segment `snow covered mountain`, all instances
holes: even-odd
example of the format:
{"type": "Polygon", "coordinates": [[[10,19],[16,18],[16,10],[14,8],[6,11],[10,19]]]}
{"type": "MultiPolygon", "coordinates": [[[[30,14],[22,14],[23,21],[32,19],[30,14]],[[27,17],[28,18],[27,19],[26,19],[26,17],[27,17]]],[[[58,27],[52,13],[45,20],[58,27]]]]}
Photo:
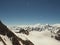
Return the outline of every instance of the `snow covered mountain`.
{"type": "Polygon", "coordinates": [[[44,25],[40,24],[37,24],[33,25],[27,25],[15,26],[8,26],[9,29],[17,31],[15,30],[19,30],[18,31],[22,29],[30,31],[39,31],[50,30],[50,31],[55,30],[59,30],[60,28],[60,26],[57,24],[50,25],[48,24],[44,25]]]}
{"type": "Polygon", "coordinates": [[[0,45],[60,45],[60,27],[59,26],[54,24],[55,25],[50,25],[48,24],[44,25],[38,24],[32,25],[28,25],[24,26],[26,25],[22,26],[24,25],[20,26],[5,26],[0,20],[0,45]]]}
{"type": "Polygon", "coordinates": [[[35,45],[24,35],[18,35],[13,31],[7,28],[7,26],[5,26],[0,20],[0,45],[35,45]]]}

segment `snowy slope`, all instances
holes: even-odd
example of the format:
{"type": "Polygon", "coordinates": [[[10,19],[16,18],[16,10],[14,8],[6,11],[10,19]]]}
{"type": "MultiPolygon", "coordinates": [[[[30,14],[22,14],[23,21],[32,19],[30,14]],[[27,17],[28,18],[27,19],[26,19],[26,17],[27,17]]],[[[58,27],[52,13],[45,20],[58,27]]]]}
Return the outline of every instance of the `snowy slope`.
{"type": "Polygon", "coordinates": [[[26,29],[24,30],[30,30],[29,35],[28,36],[24,34],[21,33],[15,33],[20,37],[21,37],[25,40],[25,39],[29,39],[30,41],[34,43],[34,45],[60,45],[60,41],[56,40],[55,37],[57,34],[56,34],[58,30],[60,30],[59,26],[60,28],[60,25],[59,24],[55,24],[51,25],[48,24],[44,25],[38,24],[34,24],[36,25],[31,25],[23,26],[22,24],[22,27],[20,26],[16,26],[16,28],[12,28],[11,26],[12,29],[10,30],[14,30],[16,32],[16,31],[19,32],[17,31],[21,29],[20,28],[26,29]],[[17,30],[15,29],[19,29],[17,30]],[[23,36],[24,37],[22,37],[22,36],[23,36]],[[52,36],[54,37],[51,37],[52,36]]]}
{"type": "Polygon", "coordinates": [[[0,36],[4,41],[6,44],[7,45],[12,45],[12,43],[10,39],[6,36],[0,35],[0,36]]]}
{"type": "Polygon", "coordinates": [[[44,25],[40,24],[36,24],[34,25],[28,25],[24,26],[26,25],[16,26],[8,26],[8,28],[15,31],[18,32],[21,28],[29,31],[34,31],[32,30],[37,31],[43,31],[47,29],[48,30],[56,30],[60,29],[60,24],[55,24],[51,25],[47,24],[44,25]],[[16,30],[17,30],[18,31],[16,31],[16,30]]]}
{"type": "Polygon", "coordinates": [[[60,45],[60,42],[53,38],[51,38],[51,33],[48,31],[44,31],[40,32],[36,31],[33,31],[29,33],[31,34],[27,37],[36,45],[60,45]]]}
{"type": "MultiPolygon", "coordinates": [[[[20,26],[11,26],[9,27],[8,25],[8,27],[13,34],[14,32],[14,36],[15,35],[23,40],[23,41],[22,43],[19,39],[19,43],[22,45],[24,45],[23,42],[27,40],[29,40],[35,45],[60,45],[60,41],[56,39],[55,38],[56,35],[58,37],[59,36],[57,32],[59,31],[57,30],[60,30],[59,26],[60,27],[59,25],[54,25],[56,24],[52,25],[46,24],[47,25],[36,24],[34,25],[28,25],[24,26],[26,25],[22,26],[24,25],[20,26]],[[22,29],[21,28],[25,30],[28,30],[29,31],[29,35],[28,35],[21,33],[15,33],[18,32],[22,29]]],[[[12,42],[11,37],[10,39],[7,35],[3,36],[5,35],[0,35],[1,39],[7,44],[5,45],[13,45],[12,42]]],[[[2,41],[0,41],[0,44],[3,45],[4,45],[2,41]]]]}

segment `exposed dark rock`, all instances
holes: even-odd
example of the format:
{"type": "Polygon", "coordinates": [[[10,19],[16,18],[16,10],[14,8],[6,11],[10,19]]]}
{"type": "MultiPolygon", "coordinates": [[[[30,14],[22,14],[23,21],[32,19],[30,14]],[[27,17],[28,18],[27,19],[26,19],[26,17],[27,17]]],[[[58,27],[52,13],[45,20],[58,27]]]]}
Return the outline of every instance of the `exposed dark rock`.
{"type": "MultiPolygon", "coordinates": [[[[5,26],[0,20],[0,34],[3,35],[7,35],[7,37],[11,38],[12,37],[16,39],[14,40],[16,40],[18,39],[14,37],[16,37],[16,35],[13,35],[15,34],[6,27],[8,26],[5,26]]],[[[21,44],[17,41],[17,45],[21,44]]],[[[14,44],[14,43],[13,42],[13,44],[14,44]]]]}
{"type": "Polygon", "coordinates": [[[55,40],[56,39],[60,41],[60,37],[58,36],[59,37],[55,36],[55,40]]]}
{"type": "Polygon", "coordinates": [[[58,30],[57,33],[58,35],[60,32],[60,30],[58,30]]]}
{"type": "Polygon", "coordinates": [[[20,42],[14,37],[13,36],[12,41],[13,45],[22,45],[18,43],[20,42]]]}
{"type": "Polygon", "coordinates": [[[34,45],[31,41],[27,40],[23,43],[26,45],[34,45]]]}
{"type": "Polygon", "coordinates": [[[2,23],[0,20],[0,34],[5,35],[6,34],[6,30],[9,28],[5,28],[7,27],[3,24],[2,23]]]}
{"type": "MultiPolygon", "coordinates": [[[[7,35],[8,38],[10,38],[12,42],[13,45],[21,45],[19,42],[19,41],[22,42],[23,45],[34,45],[31,41],[27,40],[24,40],[16,36],[12,31],[7,28],[7,26],[5,26],[0,20],[0,34],[3,35],[7,35]],[[13,39],[11,39],[11,38],[12,38],[13,39]]],[[[29,33],[27,31],[23,30],[24,31],[19,31],[24,33],[26,33],[24,34],[28,33],[27,36],[29,33]]],[[[5,43],[4,40],[3,42],[5,43]]]]}
{"type": "Polygon", "coordinates": [[[17,33],[22,33],[28,35],[29,35],[29,34],[28,30],[20,29],[21,30],[17,33]]]}
{"type": "Polygon", "coordinates": [[[60,30],[58,30],[56,34],[55,39],[56,39],[60,41],[60,30]]]}

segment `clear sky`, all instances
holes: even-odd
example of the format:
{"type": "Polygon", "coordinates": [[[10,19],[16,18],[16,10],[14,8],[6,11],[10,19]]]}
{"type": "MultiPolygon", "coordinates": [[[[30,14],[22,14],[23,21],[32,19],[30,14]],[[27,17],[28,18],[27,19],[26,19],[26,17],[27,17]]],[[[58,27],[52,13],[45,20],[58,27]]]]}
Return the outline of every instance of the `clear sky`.
{"type": "Polygon", "coordinates": [[[60,0],[0,0],[0,21],[1,19],[4,23],[9,24],[29,24],[42,23],[42,24],[49,23],[49,24],[60,23],[60,0]]]}

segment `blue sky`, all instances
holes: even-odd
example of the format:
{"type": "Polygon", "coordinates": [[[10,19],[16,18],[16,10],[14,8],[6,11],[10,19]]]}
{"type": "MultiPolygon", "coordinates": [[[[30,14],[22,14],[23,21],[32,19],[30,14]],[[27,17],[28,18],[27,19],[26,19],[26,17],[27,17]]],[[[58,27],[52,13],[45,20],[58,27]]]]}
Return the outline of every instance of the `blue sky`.
{"type": "Polygon", "coordinates": [[[10,25],[15,24],[33,24],[40,23],[44,24],[49,23],[49,24],[60,23],[60,0],[0,0],[0,21],[1,19],[4,23],[8,24],[12,24],[10,25]]]}

